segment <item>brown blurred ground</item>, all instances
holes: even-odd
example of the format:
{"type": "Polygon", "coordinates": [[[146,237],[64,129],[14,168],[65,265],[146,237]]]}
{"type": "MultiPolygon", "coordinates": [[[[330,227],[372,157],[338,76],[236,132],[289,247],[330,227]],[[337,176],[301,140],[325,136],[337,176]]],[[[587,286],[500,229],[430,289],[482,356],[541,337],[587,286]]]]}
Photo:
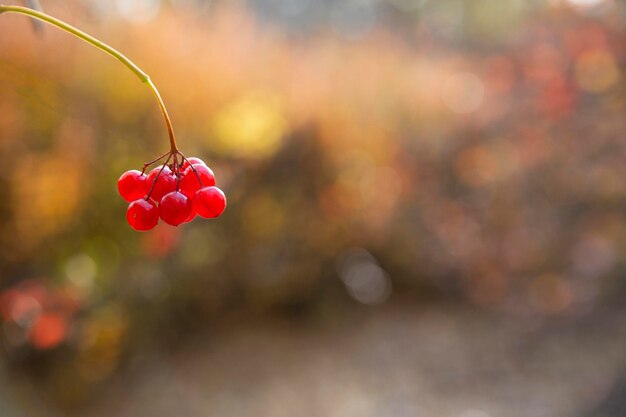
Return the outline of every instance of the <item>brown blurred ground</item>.
{"type": "MultiPolygon", "coordinates": [[[[614,390],[623,396],[626,359],[623,348],[626,342],[626,311],[603,312],[583,320],[542,322],[500,317],[449,304],[415,306],[401,302],[394,306],[346,311],[337,319],[308,321],[284,319],[237,319],[218,325],[169,351],[153,347],[133,356],[125,369],[103,387],[94,404],[69,414],[84,416],[211,416],[270,417],[293,416],[448,416],[453,417],[524,416],[621,416],[626,410],[623,402],[616,402],[614,390]]],[[[42,402],[29,406],[23,414],[16,411],[1,415],[53,415],[42,402]]],[[[21,384],[13,385],[3,396],[3,404],[19,403],[21,384]]]]}

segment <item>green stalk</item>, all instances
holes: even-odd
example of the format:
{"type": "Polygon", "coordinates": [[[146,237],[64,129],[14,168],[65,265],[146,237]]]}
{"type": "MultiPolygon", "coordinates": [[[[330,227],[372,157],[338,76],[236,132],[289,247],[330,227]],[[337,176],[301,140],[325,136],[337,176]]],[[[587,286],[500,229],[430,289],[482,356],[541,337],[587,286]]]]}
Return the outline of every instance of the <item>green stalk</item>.
{"type": "Polygon", "coordinates": [[[171,150],[172,153],[177,153],[178,150],[172,125],[170,118],[164,103],[156,87],[151,80],[149,76],[127,57],[112,47],[80,30],[58,19],[39,11],[25,7],[0,5],[0,14],[5,13],[15,13],[29,16],[57,27],[79,38],[97,48],[109,54],[121,62],[138,77],[144,83],[149,87],[155,96],[165,121],[169,137],[171,150]]]}

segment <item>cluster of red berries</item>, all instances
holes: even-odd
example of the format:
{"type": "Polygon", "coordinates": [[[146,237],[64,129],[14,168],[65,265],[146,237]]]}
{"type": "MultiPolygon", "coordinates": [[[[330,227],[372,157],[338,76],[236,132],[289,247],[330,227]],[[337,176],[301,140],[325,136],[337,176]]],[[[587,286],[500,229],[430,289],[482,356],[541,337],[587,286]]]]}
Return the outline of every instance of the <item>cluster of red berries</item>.
{"type": "Polygon", "coordinates": [[[226,207],[226,199],[224,194],[219,188],[215,187],[215,178],[213,172],[201,159],[193,157],[187,158],[179,154],[167,154],[156,160],[144,165],[143,171],[131,170],[126,172],[118,179],[118,189],[121,196],[130,204],[127,211],[127,221],[132,228],[138,231],[147,231],[155,227],[160,219],[169,224],[175,226],[192,221],[197,216],[205,218],[214,218],[220,216],[226,207]],[[169,155],[164,165],[157,166],[146,175],[146,168],[169,155]],[[168,164],[171,156],[175,156],[172,163],[168,164]],[[180,162],[177,155],[181,157],[180,162]]]}

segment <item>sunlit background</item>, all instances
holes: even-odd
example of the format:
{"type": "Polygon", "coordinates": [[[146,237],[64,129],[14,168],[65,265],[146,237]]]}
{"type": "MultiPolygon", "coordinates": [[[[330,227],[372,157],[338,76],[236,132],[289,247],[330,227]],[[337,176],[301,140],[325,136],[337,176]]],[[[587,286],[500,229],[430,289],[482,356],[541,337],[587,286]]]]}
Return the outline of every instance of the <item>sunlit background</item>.
{"type": "Polygon", "coordinates": [[[222,218],[136,234],[125,222],[126,205],[116,192],[117,177],[168,150],[166,130],[151,92],[116,60],[51,26],[36,30],[27,18],[7,13],[0,20],[0,416],[475,417],[623,417],[626,407],[626,3],[615,0],[41,0],[43,9],[120,49],[151,76],[168,105],[183,153],[206,160],[230,202],[222,218]]]}

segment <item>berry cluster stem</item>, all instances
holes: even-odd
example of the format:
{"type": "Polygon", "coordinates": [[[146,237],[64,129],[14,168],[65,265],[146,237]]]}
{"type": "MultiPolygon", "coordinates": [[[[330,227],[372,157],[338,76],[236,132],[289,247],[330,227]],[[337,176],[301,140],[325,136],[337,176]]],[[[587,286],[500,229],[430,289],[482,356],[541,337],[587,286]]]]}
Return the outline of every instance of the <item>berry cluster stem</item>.
{"type": "Polygon", "coordinates": [[[62,21],[47,14],[27,7],[0,5],[0,14],[5,13],[15,13],[29,16],[57,27],[79,38],[97,48],[109,54],[119,60],[141,80],[145,84],[149,87],[156,97],[158,104],[164,118],[169,137],[171,152],[174,154],[179,152],[176,142],[171,120],[164,103],[158,90],[148,75],[127,57],[112,47],[80,30],[62,21]]]}
{"type": "Polygon", "coordinates": [[[181,179],[181,168],[185,162],[189,167],[197,178],[201,188],[204,187],[201,176],[191,162],[185,157],[183,153],[178,150],[174,151],[170,150],[153,160],[144,164],[140,174],[145,174],[148,167],[162,160],[167,157],[164,164],[160,168],[146,197],[146,200],[149,200],[159,178],[165,168],[173,157],[173,161],[169,166],[175,174],[177,178],[176,191],[178,191],[178,187],[181,179]],[[180,156],[181,160],[179,164],[178,157],[180,156]]]}

